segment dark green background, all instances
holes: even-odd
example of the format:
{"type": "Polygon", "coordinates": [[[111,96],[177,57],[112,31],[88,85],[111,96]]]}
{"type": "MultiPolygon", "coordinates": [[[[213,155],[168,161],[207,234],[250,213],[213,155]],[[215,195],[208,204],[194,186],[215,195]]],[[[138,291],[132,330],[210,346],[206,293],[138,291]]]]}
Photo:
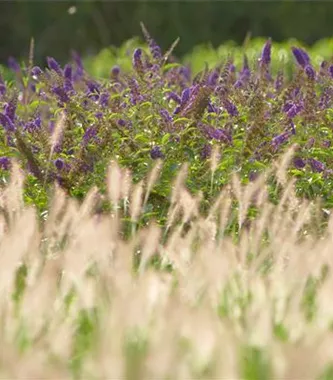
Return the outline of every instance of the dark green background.
{"type": "Polygon", "coordinates": [[[229,38],[241,43],[249,30],[253,36],[271,37],[278,42],[293,37],[310,44],[323,37],[330,37],[333,33],[333,2],[311,1],[234,1],[230,2],[196,1],[149,1],[105,1],[101,2],[91,1],[16,1],[0,2],[0,34],[1,38],[0,51],[0,59],[3,64],[11,54],[16,57],[27,57],[30,38],[34,36],[36,45],[35,52],[35,60],[40,63],[46,55],[51,55],[62,61],[66,60],[72,47],[83,53],[95,53],[101,48],[111,44],[118,45],[128,38],[141,35],[139,21],[143,20],[148,29],[163,48],[167,48],[176,37],[181,36],[181,42],[177,48],[177,54],[182,54],[190,50],[195,44],[211,41],[213,45],[219,45],[229,38]],[[74,15],[69,15],[68,10],[73,5],[78,9],[74,15]]]}

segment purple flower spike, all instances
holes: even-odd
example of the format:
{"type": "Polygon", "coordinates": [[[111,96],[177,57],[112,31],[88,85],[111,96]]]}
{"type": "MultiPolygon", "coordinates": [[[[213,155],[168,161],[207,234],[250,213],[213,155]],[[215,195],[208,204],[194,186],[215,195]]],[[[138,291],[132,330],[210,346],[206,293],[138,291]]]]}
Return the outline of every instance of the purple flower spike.
{"type": "Polygon", "coordinates": [[[283,85],[284,78],[283,71],[280,70],[277,75],[275,82],[275,87],[276,91],[280,91],[282,89],[283,85]]]}
{"type": "Polygon", "coordinates": [[[36,119],[28,122],[23,126],[23,130],[28,132],[31,133],[32,133],[40,129],[41,127],[41,119],[39,115],[36,119]]]}
{"type": "Polygon", "coordinates": [[[265,44],[263,48],[261,57],[260,61],[262,65],[266,65],[267,66],[270,64],[271,60],[271,48],[272,44],[271,39],[268,39],[265,44]]]}
{"type": "Polygon", "coordinates": [[[133,61],[132,61],[134,69],[139,73],[143,73],[144,69],[143,71],[142,55],[142,51],[140,48],[136,48],[133,54],[133,61]]]}
{"type": "Polygon", "coordinates": [[[172,117],[167,110],[163,109],[161,109],[160,112],[160,114],[162,118],[164,121],[164,122],[168,123],[172,123],[173,122],[173,118],[172,117]]]}
{"type": "Polygon", "coordinates": [[[308,164],[309,163],[311,167],[314,172],[323,172],[325,169],[325,165],[320,161],[312,158],[308,160],[308,164]]]}
{"type": "Polygon", "coordinates": [[[295,104],[291,106],[287,111],[287,116],[291,119],[297,116],[297,115],[302,109],[302,107],[298,105],[295,104]]]}
{"type": "Polygon", "coordinates": [[[162,54],[161,49],[150,35],[142,22],[141,25],[142,31],[146,40],[148,44],[149,49],[154,59],[154,60],[159,62],[162,58],[162,54]]]}
{"type": "Polygon", "coordinates": [[[62,74],[61,68],[59,64],[55,59],[51,57],[47,57],[47,64],[50,70],[54,70],[56,72],[60,75],[62,74]]]}
{"type": "Polygon", "coordinates": [[[236,88],[240,88],[244,86],[244,82],[240,79],[239,79],[235,82],[234,87],[236,88]]]}
{"type": "Polygon", "coordinates": [[[70,64],[66,64],[64,68],[64,75],[65,79],[72,81],[72,66],[70,64]]]}
{"type": "Polygon", "coordinates": [[[125,127],[127,123],[126,122],[124,119],[119,119],[117,122],[118,126],[123,127],[125,127]]]}
{"type": "Polygon", "coordinates": [[[150,154],[151,158],[154,159],[163,158],[164,156],[159,146],[156,146],[151,149],[150,154]]]}
{"type": "Polygon", "coordinates": [[[100,96],[99,102],[101,106],[105,108],[106,107],[108,106],[109,98],[109,94],[107,93],[102,93],[100,96]]]}
{"type": "Polygon", "coordinates": [[[187,88],[183,90],[181,97],[181,104],[182,106],[186,104],[190,97],[191,92],[190,88],[187,88]]]}
{"type": "Polygon", "coordinates": [[[139,103],[144,99],[140,92],[139,84],[135,78],[130,78],[128,85],[129,85],[130,91],[130,99],[132,103],[133,104],[135,105],[139,103]]]}
{"type": "Polygon", "coordinates": [[[8,61],[8,65],[11,70],[15,72],[20,72],[20,66],[15,58],[11,57],[9,57],[8,61]]]}
{"type": "Polygon", "coordinates": [[[181,98],[174,92],[169,92],[168,95],[168,100],[172,100],[179,104],[180,102],[181,104],[181,98]]]}
{"type": "Polygon", "coordinates": [[[303,49],[295,47],[290,48],[292,49],[293,54],[296,59],[297,63],[304,68],[306,65],[310,64],[310,59],[308,55],[303,49]]]}
{"type": "Polygon", "coordinates": [[[58,97],[60,102],[65,103],[67,103],[71,100],[66,92],[65,88],[64,88],[60,86],[55,86],[53,87],[52,87],[51,91],[58,97]]]}
{"type": "Polygon", "coordinates": [[[64,167],[64,161],[61,159],[59,158],[55,160],[54,163],[55,165],[58,170],[62,170],[64,167]]]}
{"type": "Polygon", "coordinates": [[[207,144],[205,144],[201,152],[201,157],[202,159],[206,159],[210,157],[211,155],[212,149],[211,145],[207,144]]]}
{"type": "Polygon", "coordinates": [[[259,175],[260,174],[255,171],[251,170],[248,175],[249,181],[252,182],[254,182],[258,177],[259,175]]]}
{"type": "Polygon", "coordinates": [[[9,158],[5,156],[1,156],[3,157],[0,157],[0,168],[4,170],[8,170],[10,169],[10,165],[11,163],[9,158]]]}
{"type": "Polygon", "coordinates": [[[302,158],[298,157],[295,157],[293,160],[294,165],[297,169],[301,169],[305,167],[306,163],[305,162],[302,158]]]}
{"type": "Polygon", "coordinates": [[[331,147],[332,143],[330,140],[323,140],[322,145],[324,148],[328,148],[331,147]]]}
{"type": "Polygon", "coordinates": [[[309,80],[314,81],[316,77],[316,75],[315,71],[311,65],[307,65],[305,68],[305,72],[309,80]]]}
{"type": "Polygon", "coordinates": [[[273,138],[272,143],[272,145],[275,150],[278,149],[279,146],[288,140],[291,134],[291,132],[290,131],[286,131],[273,138]]]}
{"type": "Polygon", "coordinates": [[[6,91],[6,85],[4,83],[0,83],[0,94],[1,96],[5,95],[6,91]]]}
{"type": "Polygon", "coordinates": [[[213,87],[217,85],[218,80],[220,76],[219,72],[216,70],[214,70],[210,75],[208,79],[208,85],[213,87]]]}
{"type": "Polygon", "coordinates": [[[72,57],[76,65],[76,69],[74,74],[73,72],[73,80],[76,81],[80,80],[82,77],[84,73],[84,70],[82,60],[80,56],[76,51],[72,51],[72,57]]]}
{"type": "Polygon", "coordinates": [[[227,140],[227,137],[225,133],[222,129],[216,129],[211,131],[211,137],[217,140],[227,140]]]}
{"type": "Polygon", "coordinates": [[[94,94],[99,94],[100,92],[100,87],[99,83],[96,82],[91,80],[89,80],[86,82],[87,88],[88,86],[89,93],[94,94]]]}
{"type": "Polygon", "coordinates": [[[332,64],[329,68],[329,72],[331,77],[333,78],[333,66],[332,64]]]}
{"type": "Polygon", "coordinates": [[[223,101],[223,105],[227,111],[230,116],[238,116],[238,114],[239,114],[236,106],[227,99],[226,99],[223,101]]]}
{"type": "Polygon", "coordinates": [[[7,132],[14,132],[15,130],[16,129],[14,124],[7,115],[0,113],[0,123],[4,128],[7,132]]]}
{"type": "Polygon", "coordinates": [[[43,73],[41,69],[39,68],[41,67],[36,66],[32,68],[31,71],[32,76],[37,78],[43,73]]]}
{"type": "Polygon", "coordinates": [[[83,138],[83,142],[82,140],[83,145],[87,145],[91,139],[95,138],[97,134],[97,131],[95,127],[89,127],[85,132],[83,138]]]}
{"type": "Polygon", "coordinates": [[[116,78],[119,76],[120,72],[120,67],[117,65],[116,65],[112,67],[111,70],[111,77],[116,78]]]}
{"type": "Polygon", "coordinates": [[[209,101],[207,108],[208,112],[211,113],[218,113],[218,109],[209,101]]]}
{"type": "Polygon", "coordinates": [[[5,114],[12,122],[14,122],[16,110],[16,105],[15,101],[12,100],[5,104],[4,108],[5,114]]]}

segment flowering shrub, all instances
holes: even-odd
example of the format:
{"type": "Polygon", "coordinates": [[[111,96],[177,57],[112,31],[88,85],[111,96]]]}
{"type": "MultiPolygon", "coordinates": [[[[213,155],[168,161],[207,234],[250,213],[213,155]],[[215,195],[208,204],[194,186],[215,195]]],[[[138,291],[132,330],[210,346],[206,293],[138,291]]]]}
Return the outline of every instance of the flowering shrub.
{"type": "MultiPolygon", "coordinates": [[[[33,66],[32,53],[28,64],[22,67],[12,57],[8,63],[15,77],[14,81],[6,82],[1,78],[0,108],[1,142],[0,168],[3,181],[7,181],[6,171],[10,168],[10,158],[17,157],[28,174],[25,196],[27,202],[36,203],[41,210],[45,210],[49,193],[55,181],[71,195],[81,198],[93,184],[105,191],[103,176],[110,160],[115,159],[132,172],[135,181],[141,181],[158,158],[164,161],[160,179],[154,188],[147,203],[147,213],[156,216],[162,223],[168,205],[172,179],[182,163],[187,162],[190,168],[187,185],[193,194],[202,193],[207,204],[229,180],[232,173],[237,172],[245,183],[269,166],[287,147],[297,144],[296,155],[289,168],[289,174],[297,178],[297,194],[310,198],[321,195],[325,207],[333,207],[332,157],[331,150],[332,133],[333,65],[325,60],[318,66],[303,48],[293,45],[288,53],[292,66],[285,66],[276,59],[272,40],[266,41],[261,51],[256,51],[256,61],[252,48],[249,60],[245,48],[241,64],[230,54],[214,65],[204,67],[200,72],[193,72],[191,65],[177,61],[173,54],[178,41],[164,54],[142,24],[143,32],[147,45],[129,49],[130,59],[119,58],[120,64],[109,68],[109,78],[96,78],[87,72],[79,55],[74,52],[71,61],[63,67],[52,57],[47,57],[47,68],[33,66]],[[219,152],[213,179],[210,174],[213,150],[218,148],[219,152]]],[[[279,193],[272,178],[271,197],[276,200],[279,193]]],[[[102,203],[100,208],[108,207],[102,203]]]]}
{"type": "Polygon", "coordinates": [[[143,25],[143,31],[148,47],[133,49],[130,72],[119,66],[112,67],[108,79],[97,79],[87,72],[80,57],[74,53],[72,61],[63,67],[53,58],[47,58],[47,68],[34,67],[31,56],[27,67],[21,67],[13,58],[9,61],[16,82],[0,80],[1,169],[0,226],[0,294],[1,330],[0,373],[6,378],[239,378],[250,379],[289,378],[332,378],[331,334],[333,314],[331,305],[332,261],[332,152],[332,67],[328,61],[316,66],[304,49],[294,46],[290,52],[295,62],[291,76],[273,70],[272,42],[268,40],[252,64],[245,53],[240,68],[230,55],[224,61],[195,75],[187,65],[176,62],[172,55],[176,43],[164,54],[143,25]],[[322,205],[308,200],[320,195],[322,205]]]}

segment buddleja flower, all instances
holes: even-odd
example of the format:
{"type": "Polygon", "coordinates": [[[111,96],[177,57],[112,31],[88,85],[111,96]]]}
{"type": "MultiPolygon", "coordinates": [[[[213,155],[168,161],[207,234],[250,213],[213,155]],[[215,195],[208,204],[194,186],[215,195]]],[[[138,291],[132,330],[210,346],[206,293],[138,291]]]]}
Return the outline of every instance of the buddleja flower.
{"type": "Polygon", "coordinates": [[[314,172],[323,172],[325,169],[325,165],[321,161],[311,158],[309,160],[308,158],[308,163],[309,163],[311,167],[314,172]]]}
{"type": "Polygon", "coordinates": [[[118,119],[117,124],[117,125],[121,127],[125,127],[127,124],[127,122],[123,119],[118,119]]]}
{"type": "Polygon", "coordinates": [[[120,73],[120,67],[117,65],[116,65],[112,67],[110,73],[110,74],[113,79],[117,79],[120,73]]]}
{"type": "Polygon", "coordinates": [[[324,62],[323,60],[320,66],[319,75],[320,76],[325,76],[327,73],[328,66],[328,62],[324,60],[324,62]]]}
{"type": "Polygon", "coordinates": [[[32,75],[34,79],[38,79],[39,77],[43,72],[40,68],[39,66],[34,66],[31,70],[31,75],[32,75]]]}
{"type": "Polygon", "coordinates": [[[109,97],[110,97],[109,93],[103,92],[100,96],[99,101],[100,105],[104,108],[106,108],[108,105],[109,101],[109,97]]]}
{"type": "Polygon", "coordinates": [[[306,65],[305,68],[305,72],[309,80],[314,81],[316,77],[316,73],[312,66],[310,65],[306,65]]]}
{"type": "Polygon", "coordinates": [[[217,107],[210,102],[212,101],[209,101],[208,104],[207,109],[209,113],[217,113],[215,114],[219,113],[219,111],[217,107]]]}
{"type": "Polygon", "coordinates": [[[208,78],[207,84],[210,86],[215,87],[217,85],[220,75],[219,71],[216,68],[210,75],[208,78]]]}
{"type": "Polygon", "coordinates": [[[70,100],[69,96],[67,92],[63,86],[59,85],[56,85],[51,87],[51,92],[55,94],[58,98],[61,103],[68,103],[70,100]]]}
{"type": "Polygon", "coordinates": [[[74,73],[73,74],[73,80],[76,81],[80,80],[83,77],[84,71],[82,60],[80,56],[76,51],[72,51],[72,57],[76,65],[76,69],[74,73]]]}
{"type": "Polygon", "coordinates": [[[263,48],[260,60],[260,64],[263,65],[267,66],[270,64],[271,60],[271,49],[272,43],[271,39],[268,39],[265,44],[263,48]]]}
{"type": "Polygon", "coordinates": [[[329,72],[331,77],[333,78],[333,66],[332,64],[329,68],[329,72]]]}
{"type": "Polygon", "coordinates": [[[305,167],[306,163],[303,159],[299,157],[295,157],[293,160],[294,165],[297,169],[301,169],[305,167]]]}
{"type": "Polygon", "coordinates": [[[16,129],[14,124],[7,115],[0,113],[0,123],[7,132],[14,132],[16,129]]]}
{"type": "Polygon", "coordinates": [[[206,159],[210,157],[212,152],[212,148],[211,145],[207,144],[205,144],[202,150],[200,155],[202,159],[206,159]]]}
{"type": "Polygon", "coordinates": [[[1,96],[5,95],[7,89],[6,88],[5,82],[4,81],[0,73],[0,94],[1,96]]]}
{"type": "Polygon", "coordinates": [[[302,105],[292,104],[294,105],[288,105],[287,112],[287,117],[291,119],[295,117],[302,111],[303,107],[302,105]]]}
{"type": "Polygon", "coordinates": [[[5,114],[13,123],[15,119],[16,107],[17,109],[16,99],[13,98],[12,100],[5,104],[4,109],[5,114]]]}
{"type": "Polygon", "coordinates": [[[8,65],[11,70],[15,72],[20,72],[20,66],[17,61],[14,57],[9,57],[8,61],[8,65]]]}
{"type": "Polygon", "coordinates": [[[69,80],[72,81],[72,71],[73,73],[72,66],[70,64],[66,64],[64,68],[64,78],[69,80]]]}
{"type": "Polygon", "coordinates": [[[66,93],[70,93],[72,94],[74,93],[73,80],[73,72],[72,67],[70,64],[66,64],[64,68],[64,89],[66,93]]]}
{"type": "Polygon", "coordinates": [[[247,56],[244,53],[243,62],[243,66],[241,71],[240,72],[239,77],[235,83],[235,85],[234,85],[236,88],[240,88],[244,86],[249,80],[251,76],[251,74],[248,62],[247,56]]]}
{"type": "Polygon", "coordinates": [[[159,146],[155,146],[151,149],[150,154],[151,158],[153,159],[164,158],[164,154],[162,152],[160,147],[159,146]]]}
{"type": "Polygon", "coordinates": [[[200,118],[208,104],[210,95],[211,93],[211,89],[207,86],[197,85],[192,91],[190,97],[186,106],[181,112],[182,116],[188,117],[192,115],[195,119],[200,118]]]}
{"type": "Polygon", "coordinates": [[[310,59],[308,55],[303,49],[295,47],[290,48],[292,49],[293,54],[296,59],[297,62],[301,67],[306,68],[304,67],[310,64],[310,59]]]}
{"type": "Polygon", "coordinates": [[[10,168],[11,163],[9,158],[5,156],[1,156],[3,157],[0,157],[0,168],[4,170],[9,170],[10,168]]]}
{"type": "Polygon", "coordinates": [[[206,137],[210,139],[214,139],[223,142],[228,143],[232,143],[232,137],[230,133],[225,129],[220,129],[222,128],[216,129],[209,125],[201,123],[198,123],[198,126],[206,137]]]}
{"type": "Polygon", "coordinates": [[[291,132],[290,131],[286,131],[273,138],[271,143],[274,150],[277,150],[280,146],[281,145],[286,142],[289,138],[291,134],[291,132]]]}
{"type": "Polygon", "coordinates": [[[58,170],[62,170],[63,169],[65,165],[63,160],[61,158],[57,158],[54,162],[54,164],[58,170]]]}
{"type": "Polygon", "coordinates": [[[248,175],[249,180],[250,182],[254,182],[259,176],[259,173],[255,171],[251,170],[248,175]]]}
{"type": "Polygon", "coordinates": [[[169,124],[173,122],[173,118],[172,117],[166,109],[161,109],[160,112],[159,112],[162,118],[165,123],[169,124]]]}
{"type": "Polygon", "coordinates": [[[82,141],[82,143],[85,147],[90,141],[91,140],[97,136],[97,131],[96,127],[89,127],[85,132],[82,141]]]}
{"type": "Polygon", "coordinates": [[[129,78],[128,85],[130,89],[130,99],[133,105],[135,105],[143,101],[144,97],[141,95],[138,82],[135,78],[129,78]]]}
{"type": "Polygon", "coordinates": [[[28,132],[32,133],[38,130],[40,130],[41,126],[41,120],[40,116],[38,116],[33,120],[28,122],[23,126],[23,130],[28,132]]]}
{"type": "Polygon", "coordinates": [[[60,75],[62,75],[62,71],[60,66],[58,62],[52,57],[47,57],[47,63],[50,70],[54,70],[56,72],[60,75]]]}
{"type": "Polygon", "coordinates": [[[143,74],[144,70],[142,59],[142,51],[140,48],[136,48],[133,54],[133,58],[132,63],[135,70],[141,75],[143,74]]]}
{"type": "Polygon", "coordinates": [[[280,70],[277,75],[276,77],[275,84],[275,89],[276,91],[280,91],[282,89],[283,85],[284,77],[283,72],[284,71],[280,70]]]}
{"type": "Polygon", "coordinates": [[[145,27],[143,23],[141,23],[141,27],[145,38],[148,44],[149,49],[155,61],[160,62],[162,58],[162,54],[161,49],[150,35],[145,27]]]}
{"type": "Polygon", "coordinates": [[[174,92],[172,91],[168,93],[168,100],[172,100],[179,104],[181,103],[181,98],[174,92]]]}
{"type": "Polygon", "coordinates": [[[322,145],[324,148],[328,148],[331,147],[332,143],[330,140],[323,140],[322,145]]]}
{"type": "Polygon", "coordinates": [[[91,80],[87,80],[86,83],[86,84],[88,88],[88,94],[93,95],[94,95],[94,98],[96,101],[98,98],[98,97],[96,98],[95,96],[99,94],[100,94],[100,84],[95,81],[91,80]]]}
{"type": "Polygon", "coordinates": [[[227,99],[224,99],[222,103],[224,107],[227,111],[230,116],[238,116],[238,110],[236,106],[227,99]]]}
{"type": "Polygon", "coordinates": [[[192,90],[195,90],[193,89],[187,88],[183,90],[181,96],[181,105],[184,106],[188,101],[190,97],[191,93],[192,90]]]}

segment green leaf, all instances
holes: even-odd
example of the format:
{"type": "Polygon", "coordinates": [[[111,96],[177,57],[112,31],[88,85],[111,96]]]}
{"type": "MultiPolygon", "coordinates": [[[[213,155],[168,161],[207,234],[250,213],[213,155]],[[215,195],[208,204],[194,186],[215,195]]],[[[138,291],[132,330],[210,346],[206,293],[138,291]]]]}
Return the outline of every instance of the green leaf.
{"type": "Polygon", "coordinates": [[[169,134],[171,133],[166,133],[163,137],[161,141],[161,144],[164,145],[169,141],[171,135],[169,134]]]}

